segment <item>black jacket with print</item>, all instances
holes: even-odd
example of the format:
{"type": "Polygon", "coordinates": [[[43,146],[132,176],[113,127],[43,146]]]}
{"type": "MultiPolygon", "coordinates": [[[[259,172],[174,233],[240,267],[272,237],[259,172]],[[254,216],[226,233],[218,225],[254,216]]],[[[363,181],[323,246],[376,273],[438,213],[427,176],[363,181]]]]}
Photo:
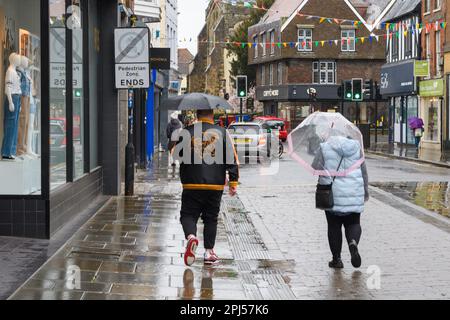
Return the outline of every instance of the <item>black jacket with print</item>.
{"type": "Polygon", "coordinates": [[[180,131],[178,139],[173,155],[174,159],[180,161],[180,175],[181,181],[185,190],[210,190],[223,191],[226,184],[227,172],[230,186],[237,186],[239,177],[239,164],[236,152],[231,138],[227,130],[207,120],[202,120],[180,131]],[[220,150],[222,151],[216,154],[220,150]]]}

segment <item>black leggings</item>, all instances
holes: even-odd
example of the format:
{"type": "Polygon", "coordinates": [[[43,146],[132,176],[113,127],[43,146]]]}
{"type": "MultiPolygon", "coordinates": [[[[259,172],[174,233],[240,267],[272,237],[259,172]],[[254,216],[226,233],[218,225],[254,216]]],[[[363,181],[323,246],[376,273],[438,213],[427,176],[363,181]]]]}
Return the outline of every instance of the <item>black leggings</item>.
{"type": "Polygon", "coordinates": [[[348,243],[352,242],[354,240],[359,244],[362,232],[362,229],[360,223],[360,213],[353,213],[349,215],[345,216],[338,216],[330,212],[326,212],[326,214],[328,225],[328,237],[330,248],[334,258],[341,258],[342,244],[343,241],[342,236],[342,225],[344,225],[346,238],[348,243]]]}

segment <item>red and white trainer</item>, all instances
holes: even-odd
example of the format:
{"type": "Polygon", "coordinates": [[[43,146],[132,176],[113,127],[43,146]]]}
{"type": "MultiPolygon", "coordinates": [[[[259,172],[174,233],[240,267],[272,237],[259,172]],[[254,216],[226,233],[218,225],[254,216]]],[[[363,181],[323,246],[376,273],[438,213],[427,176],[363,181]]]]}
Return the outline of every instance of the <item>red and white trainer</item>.
{"type": "Polygon", "coordinates": [[[204,255],[204,263],[210,265],[214,265],[219,263],[220,261],[219,257],[216,255],[214,251],[206,251],[204,255]]]}
{"type": "Polygon", "coordinates": [[[196,251],[198,247],[199,243],[198,239],[195,237],[191,237],[188,241],[186,248],[186,250],[184,256],[184,261],[187,266],[192,266],[190,265],[194,264],[196,257],[195,258],[196,251]]]}

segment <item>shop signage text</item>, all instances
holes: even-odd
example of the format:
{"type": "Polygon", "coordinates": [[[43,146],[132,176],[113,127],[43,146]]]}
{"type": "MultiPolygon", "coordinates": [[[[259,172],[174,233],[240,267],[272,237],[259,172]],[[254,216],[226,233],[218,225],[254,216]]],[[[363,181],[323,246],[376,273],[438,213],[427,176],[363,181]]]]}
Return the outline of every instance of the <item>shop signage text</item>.
{"type": "Polygon", "coordinates": [[[414,93],[416,90],[416,84],[414,72],[415,72],[414,68],[415,64],[414,60],[413,60],[398,64],[388,64],[383,66],[381,72],[381,94],[385,96],[408,95],[414,93]]]}
{"type": "Polygon", "coordinates": [[[267,90],[263,92],[264,97],[278,97],[279,95],[279,90],[267,90]]]}
{"type": "Polygon", "coordinates": [[[429,77],[430,73],[430,66],[429,61],[425,60],[416,60],[415,63],[414,67],[414,71],[415,77],[429,77]]]}
{"type": "Polygon", "coordinates": [[[170,53],[170,48],[150,48],[150,64],[152,69],[166,70],[170,70],[171,65],[170,61],[171,51],[170,53]]]}
{"type": "Polygon", "coordinates": [[[422,97],[436,97],[443,96],[444,94],[444,83],[443,79],[436,79],[438,80],[433,80],[421,81],[419,84],[419,88],[420,90],[419,95],[422,97]]]}

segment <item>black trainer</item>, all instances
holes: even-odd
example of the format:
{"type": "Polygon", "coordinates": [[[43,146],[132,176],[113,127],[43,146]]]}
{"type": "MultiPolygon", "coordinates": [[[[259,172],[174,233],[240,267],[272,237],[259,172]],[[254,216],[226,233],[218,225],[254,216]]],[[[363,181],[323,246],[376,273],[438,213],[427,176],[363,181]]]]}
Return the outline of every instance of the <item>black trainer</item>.
{"type": "Polygon", "coordinates": [[[354,268],[360,268],[362,263],[361,258],[361,257],[358,250],[358,246],[355,240],[354,240],[349,244],[349,248],[351,256],[351,262],[354,268]]]}
{"type": "Polygon", "coordinates": [[[342,258],[333,258],[333,260],[329,262],[329,266],[330,268],[339,269],[343,269],[344,267],[343,263],[341,259],[342,258]]]}

